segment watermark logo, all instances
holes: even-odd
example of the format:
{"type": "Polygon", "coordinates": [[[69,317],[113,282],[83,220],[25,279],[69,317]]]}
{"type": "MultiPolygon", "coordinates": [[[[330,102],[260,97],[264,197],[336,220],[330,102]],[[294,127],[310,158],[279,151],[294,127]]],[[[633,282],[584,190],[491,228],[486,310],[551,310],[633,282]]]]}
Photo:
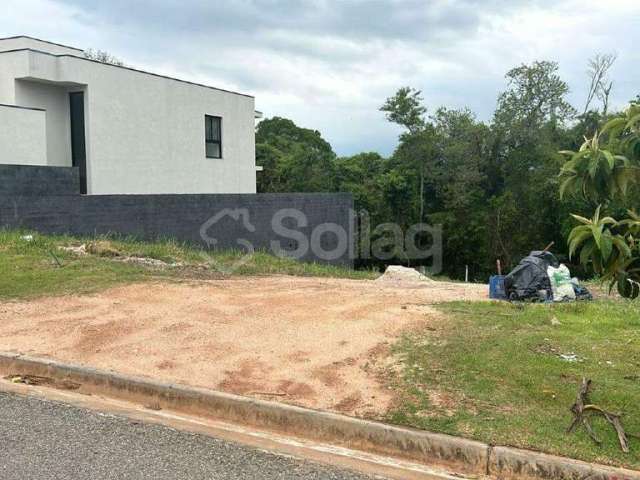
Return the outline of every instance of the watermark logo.
{"type": "MultiPolygon", "coordinates": [[[[203,223],[200,228],[200,237],[209,249],[215,249],[220,243],[219,239],[212,234],[215,232],[220,233],[219,223],[228,217],[242,224],[242,229],[247,232],[251,233],[256,231],[255,227],[250,221],[250,215],[249,210],[245,208],[231,209],[226,208],[220,211],[203,223]]],[[[204,261],[221,273],[229,275],[234,272],[251,260],[255,252],[254,244],[246,238],[235,238],[235,244],[239,246],[240,255],[234,260],[227,264],[217,260],[214,256],[202,251],[201,255],[204,261]]],[[[232,249],[236,250],[235,245],[232,249]]]]}
{"type": "Polygon", "coordinates": [[[441,273],[442,269],[443,249],[443,232],[442,225],[432,225],[424,223],[417,223],[404,228],[395,223],[382,223],[372,228],[369,213],[361,210],[358,215],[354,217],[354,222],[357,226],[355,239],[357,248],[353,259],[389,261],[404,261],[409,264],[421,263],[427,273],[434,275],[441,273]]]}
{"type": "Polygon", "coordinates": [[[217,260],[216,255],[202,254],[207,263],[222,273],[229,274],[246,264],[255,255],[255,241],[276,256],[301,260],[307,260],[331,263],[343,260],[355,260],[404,261],[411,263],[429,264],[425,269],[433,275],[442,271],[442,226],[420,223],[404,228],[394,223],[384,223],[371,228],[368,212],[350,212],[344,223],[325,222],[312,225],[306,213],[296,208],[279,209],[272,216],[268,225],[262,227],[266,231],[258,232],[251,220],[249,210],[245,208],[221,210],[204,222],[200,229],[200,237],[209,249],[227,250],[234,249],[239,256],[232,261],[217,260]],[[236,223],[232,227],[229,223],[230,219],[236,223]]]}

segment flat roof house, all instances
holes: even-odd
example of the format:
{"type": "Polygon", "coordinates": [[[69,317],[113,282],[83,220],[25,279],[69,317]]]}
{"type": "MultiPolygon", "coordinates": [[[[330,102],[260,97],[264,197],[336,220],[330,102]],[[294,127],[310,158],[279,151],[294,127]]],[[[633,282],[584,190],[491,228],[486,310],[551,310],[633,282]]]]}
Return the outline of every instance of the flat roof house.
{"type": "Polygon", "coordinates": [[[0,164],[34,165],[79,167],[82,193],[95,194],[225,193],[256,193],[255,143],[255,102],[252,96],[237,93],[128,68],[102,63],[84,58],[82,50],[24,36],[0,39],[0,164]]]}

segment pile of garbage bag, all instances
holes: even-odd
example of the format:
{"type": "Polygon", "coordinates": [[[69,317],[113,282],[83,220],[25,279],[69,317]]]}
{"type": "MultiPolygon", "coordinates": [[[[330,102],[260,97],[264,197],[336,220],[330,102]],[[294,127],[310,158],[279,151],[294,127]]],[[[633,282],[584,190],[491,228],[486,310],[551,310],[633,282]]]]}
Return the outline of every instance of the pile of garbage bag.
{"type": "Polygon", "coordinates": [[[580,285],[577,278],[572,278],[568,267],[560,263],[552,253],[547,251],[532,251],[529,255],[522,259],[516,267],[507,275],[503,277],[499,276],[492,277],[490,284],[490,297],[512,301],[562,302],[580,300],[592,300],[592,295],[586,288],[580,285]]]}

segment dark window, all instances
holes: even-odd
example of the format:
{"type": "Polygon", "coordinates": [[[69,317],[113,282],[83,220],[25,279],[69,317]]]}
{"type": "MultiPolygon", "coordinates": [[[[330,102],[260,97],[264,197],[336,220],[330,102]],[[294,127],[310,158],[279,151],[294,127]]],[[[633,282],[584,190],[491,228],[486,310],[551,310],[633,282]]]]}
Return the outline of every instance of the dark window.
{"type": "Polygon", "coordinates": [[[79,171],[80,185],[80,193],[87,194],[87,179],[86,156],[85,131],[84,104],[84,92],[70,92],[69,96],[70,100],[70,120],[71,142],[71,154],[72,166],[78,167],[79,171]]]}
{"type": "Polygon", "coordinates": [[[222,118],[220,117],[205,115],[205,135],[206,157],[209,158],[222,158],[222,145],[221,130],[222,118]]]}

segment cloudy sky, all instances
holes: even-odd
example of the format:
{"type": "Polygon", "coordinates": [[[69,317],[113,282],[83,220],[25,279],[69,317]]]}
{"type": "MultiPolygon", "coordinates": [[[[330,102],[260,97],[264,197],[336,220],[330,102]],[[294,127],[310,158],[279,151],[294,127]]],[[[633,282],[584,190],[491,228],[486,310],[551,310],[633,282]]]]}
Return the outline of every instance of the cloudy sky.
{"type": "Polygon", "coordinates": [[[615,52],[619,56],[611,75],[614,81],[613,105],[620,105],[640,93],[640,0],[386,0],[278,0],[118,0],[100,1],[78,0],[2,0],[0,7],[0,37],[24,34],[83,48],[105,49],[134,67],[256,95],[256,107],[268,116],[285,116],[306,127],[320,130],[340,155],[366,151],[393,152],[399,130],[387,123],[377,107],[399,87],[406,85],[421,89],[430,111],[441,105],[452,107],[468,106],[482,119],[490,119],[498,93],[505,88],[504,75],[511,67],[539,59],[559,61],[562,77],[571,85],[571,99],[577,106],[583,104],[587,89],[586,62],[594,53],[615,52]]]}

